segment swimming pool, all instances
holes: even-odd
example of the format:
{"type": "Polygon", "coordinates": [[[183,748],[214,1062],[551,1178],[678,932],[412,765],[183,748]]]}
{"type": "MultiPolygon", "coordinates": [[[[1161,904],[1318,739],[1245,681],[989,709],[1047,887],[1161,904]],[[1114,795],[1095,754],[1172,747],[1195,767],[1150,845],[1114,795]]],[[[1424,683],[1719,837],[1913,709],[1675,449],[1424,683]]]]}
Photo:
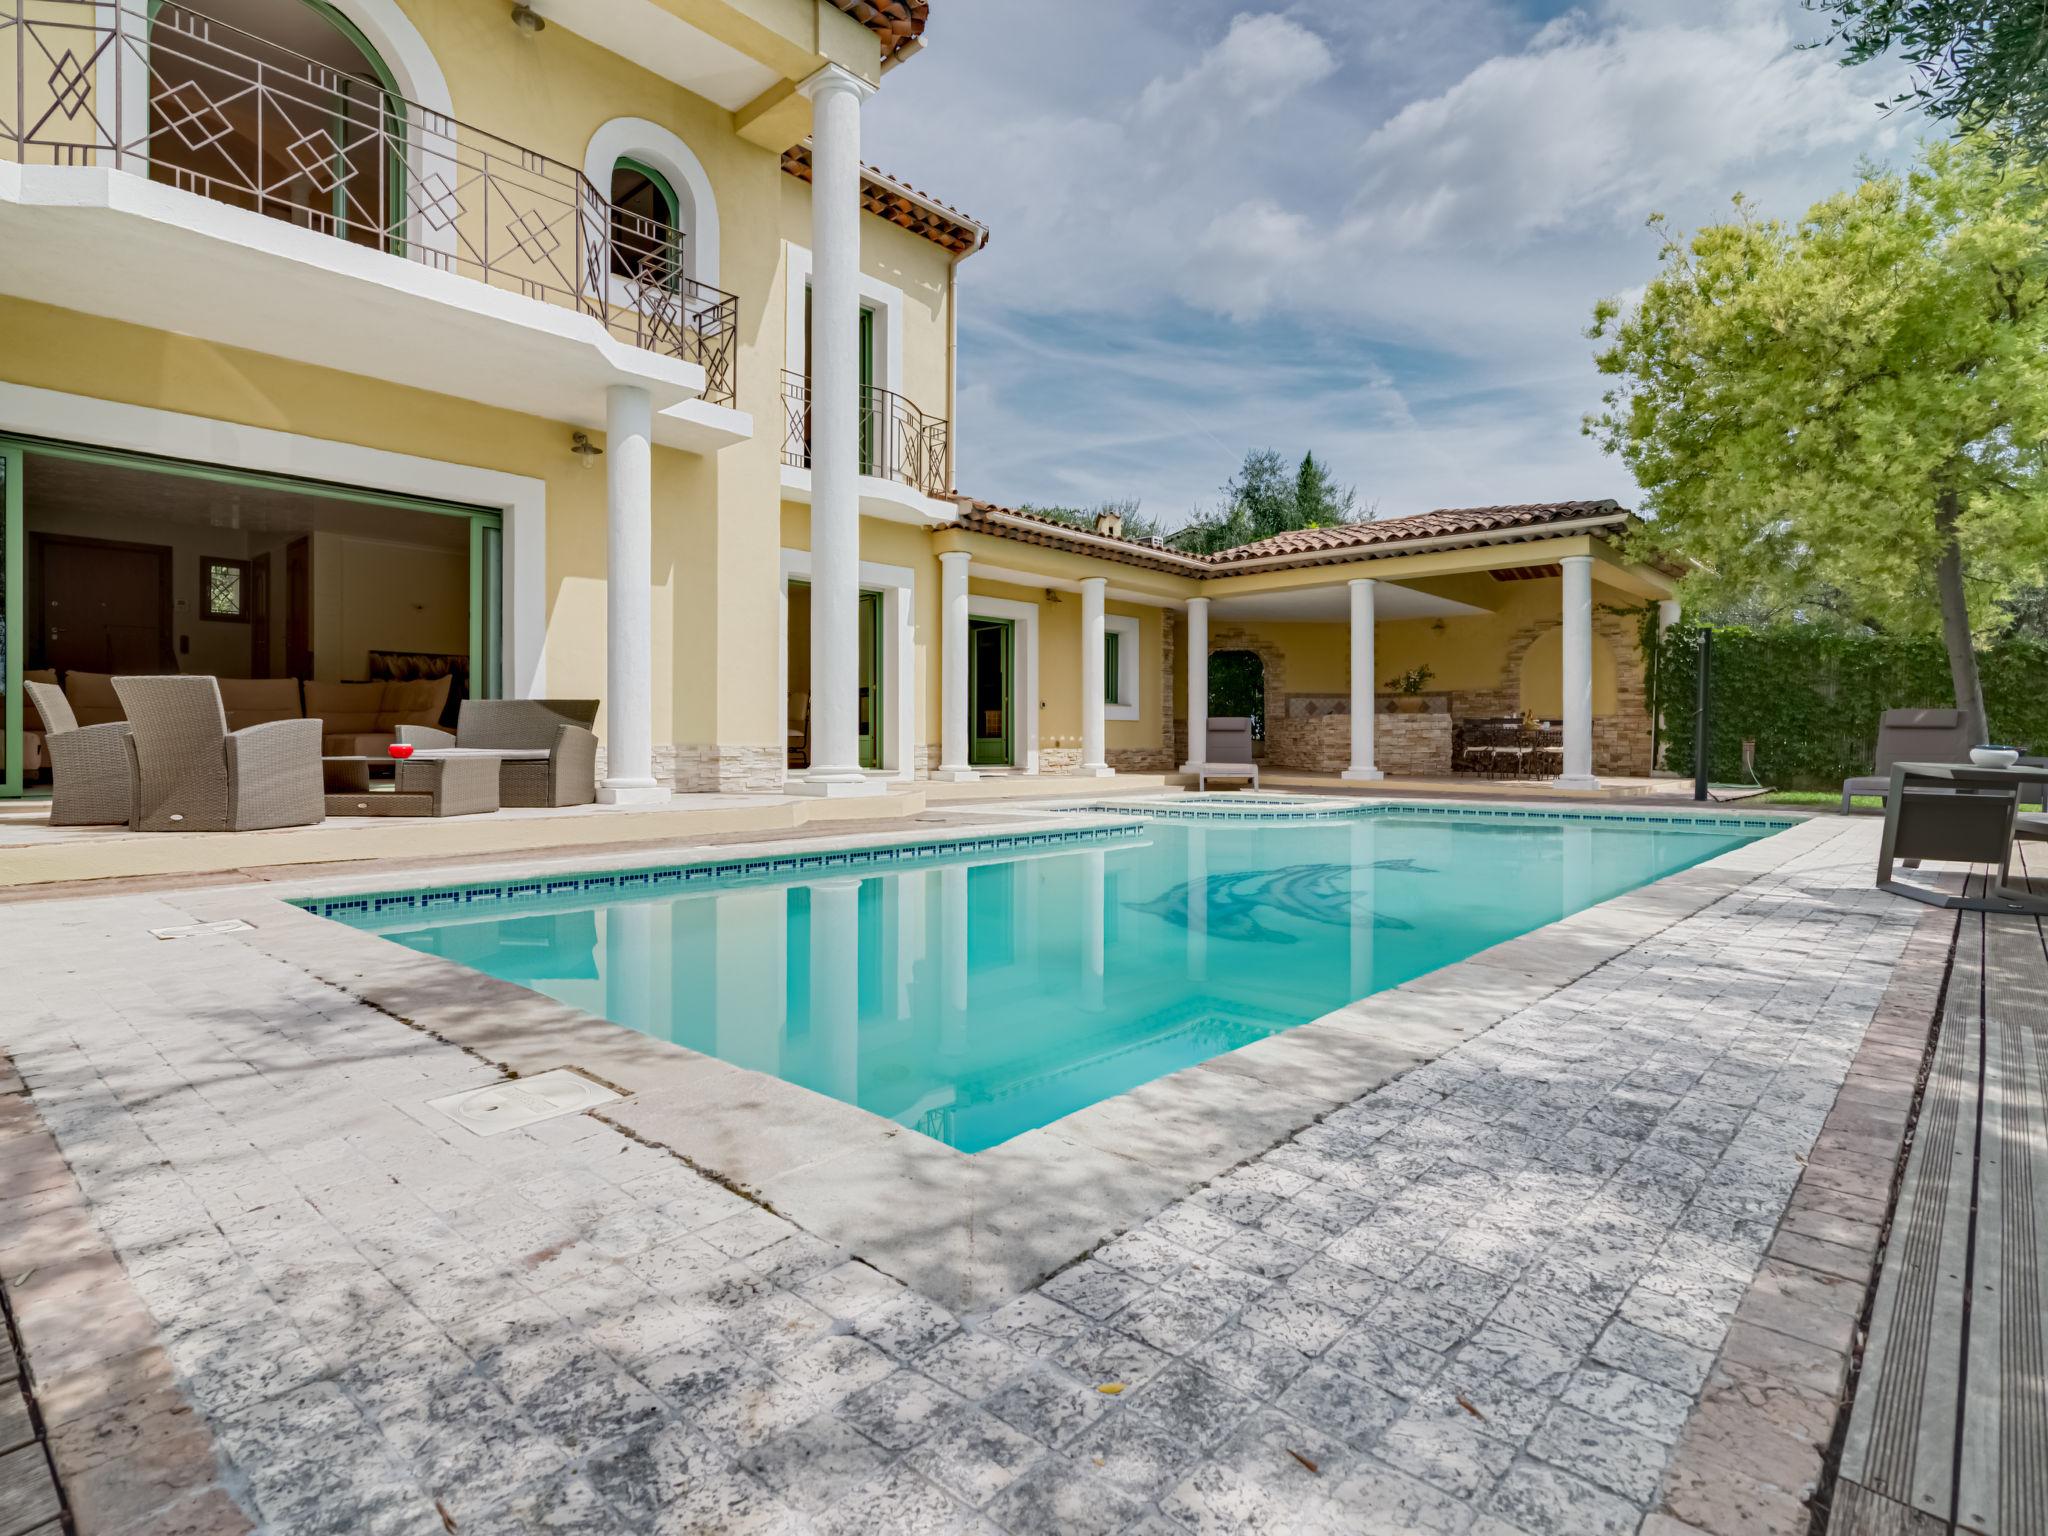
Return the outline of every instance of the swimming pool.
{"type": "Polygon", "coordinates": [[[871,849],[846,849],[302,902],[310,910],[517,984],[639,1031],[846,1101],[973,1153],[1163,1075],[1304,1022],[1781,828],[1784,819],[1423,807],[1247,805],[1240,810],[1164,803],[1109,808],[1120,820],[871,849]]]}

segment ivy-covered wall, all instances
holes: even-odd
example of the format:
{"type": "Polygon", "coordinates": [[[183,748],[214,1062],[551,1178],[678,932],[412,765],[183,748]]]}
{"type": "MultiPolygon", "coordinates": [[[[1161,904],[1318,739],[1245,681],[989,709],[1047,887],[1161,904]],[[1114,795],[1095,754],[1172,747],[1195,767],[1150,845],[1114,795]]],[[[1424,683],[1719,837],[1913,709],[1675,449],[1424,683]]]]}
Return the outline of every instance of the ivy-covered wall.
{"type": "MultiPolygon", "coordinates": [[[[1763,782],[1785,788],[1837,788],[1843,779],[1871,771],[1880,716],[1889,707],[1953,707],[1954,695],[1944,649],[1938,639],[1879,636],[1788,625],[1766,629],[1716,627],[1712,647],[1709,770],[1716,783],[1740,778],[1742,740],[1755,739],[1757,771],[1763,782]]],[[[2048,644],[2014,638],[1978,653],[1990,731],[1996,741],[2048,754],[2048,644]]],[[[1683,621],[1656,642],[1657,695],[1664,720],[1663,765],[1681,773],[1692,770],[1698,627],[1683,621]]]]}

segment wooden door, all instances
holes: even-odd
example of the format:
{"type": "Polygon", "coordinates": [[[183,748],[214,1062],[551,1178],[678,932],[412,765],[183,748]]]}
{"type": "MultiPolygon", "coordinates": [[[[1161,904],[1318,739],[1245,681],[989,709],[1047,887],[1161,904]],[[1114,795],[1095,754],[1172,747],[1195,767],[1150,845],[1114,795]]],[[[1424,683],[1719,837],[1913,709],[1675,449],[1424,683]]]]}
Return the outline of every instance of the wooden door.
{"type": "Polygon", "coordinates": [[[250,677],[267,678],[271,676],[271,554],[266,551],[251,558],[249,572],[249,611],[251,627],[251,654],[250,677]]]}
{"type": "Polygon", "coordinates": [[[29,657],[31,666],[112,674],[149,674],[173,669],[172,634],[171,551],[166,547],[52,534],[33,534],[30,567],[34,588],[30,609],[29,657]]]}
{"type": "Polygon", "coordinates": [[[287,546],[285,554],[285,662],[287,675],[304,681],[313,677],[310,549],[310,538],[300,537],[287,546]]]}

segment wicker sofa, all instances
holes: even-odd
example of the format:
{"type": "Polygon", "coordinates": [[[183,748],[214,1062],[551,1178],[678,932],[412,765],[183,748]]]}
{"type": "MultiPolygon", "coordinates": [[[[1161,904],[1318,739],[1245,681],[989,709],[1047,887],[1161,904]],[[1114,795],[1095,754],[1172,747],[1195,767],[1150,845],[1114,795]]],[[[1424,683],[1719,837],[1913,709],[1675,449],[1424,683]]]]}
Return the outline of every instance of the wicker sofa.
{"type": "MultiPolygon", "coordinates": [[[[326,683],[294,679],[216,679],[229,730],[286,720],[311,719],[322,722],[322,750],[324,754],[381,756],[405,725],[437,725],[444,712],[453,679],[446,676],[427,680],[326,683]]],[[[63,688],[80,728],[125,720],[126,714],[109,675],[72,670],[64,676],[63,688]]],[[[55,673],[30,674],[40,681],[55,682],[55,673]]]]}

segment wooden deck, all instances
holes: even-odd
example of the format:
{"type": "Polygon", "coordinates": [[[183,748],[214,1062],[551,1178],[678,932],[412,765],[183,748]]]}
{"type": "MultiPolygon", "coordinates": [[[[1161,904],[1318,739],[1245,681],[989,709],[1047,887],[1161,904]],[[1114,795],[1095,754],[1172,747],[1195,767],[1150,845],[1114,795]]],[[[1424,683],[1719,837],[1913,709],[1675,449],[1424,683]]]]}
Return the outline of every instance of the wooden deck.
{"type": "Polygon", "coordinates": [[[61,1506],[44,1445],[36,1433],[20,1379],[20,1365],[10,1331],[0,1319],[0,1536],[59,1536],[61,1506]]]}
{"type": "MultiPolygon", "coordinates": [[[[1884,1257],[1839,1473],[1831,1536],[1911,1536],[1952,1530],[1984,1536],[2039,1536],[2048,1530],[2048,1162],[2048,929],[2040,918],[1962,913],[1935,1051],[1884,1257]]],[[[2027,845],[2025,861],[2034,890],[2048,893],[2048,849],[2027,845]]]]}

